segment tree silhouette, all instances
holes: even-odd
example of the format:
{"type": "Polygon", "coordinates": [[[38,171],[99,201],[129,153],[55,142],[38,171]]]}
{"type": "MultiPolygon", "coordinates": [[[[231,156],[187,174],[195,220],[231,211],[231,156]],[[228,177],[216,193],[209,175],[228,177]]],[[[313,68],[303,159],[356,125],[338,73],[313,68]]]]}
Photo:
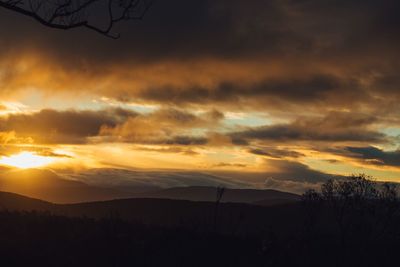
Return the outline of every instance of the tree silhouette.
{"type": "Polygon", "coordinates": [[[119,38],[120,35],[112,32],[114,25],[122,21],[142,19],[145,14],[152,4],[154,0],[0,0],[0,7],[7,9],[32,18],[44,25],[48,27],[65,30],[77,28],[86,28],[97,32],[101,34],[114,39],[119,38]]]}
{"type": "Polygon", "coordinates": [[[225,192],[225,187],[221,187],[221,186],[216,188],[216,197],[214,213],[214,231],[218,230],[217,229],[217,221],[219,206],[223,196],[225,192]]]}
{"type": "Polygon", "coordinates": [[[364,174],[353,175],[344,179],[330,179],[321,186],[321,193],[313,190],[310,190],[303,194],[302,200],[306,213],[305,222],[309,232],[308,236],[312,239],[315,232],[315,223],[318,218],[325,217],[325,221],[334,222],[328,225],[334,230],[334,236],[337,236],[340,246],[340,255],[337,259],[339,265],[343,265],[346,258],[354,257],[347,254],[355,253],[354,249],[357,248],[359,255],[365,254],[371,244],[375,244],[379,239],[387,239],[388,229],[393,229],[394,219],[399,209],[399,204],[396,185],[388,183],[379,183],[375,181],[371,177],[364,174]]]}

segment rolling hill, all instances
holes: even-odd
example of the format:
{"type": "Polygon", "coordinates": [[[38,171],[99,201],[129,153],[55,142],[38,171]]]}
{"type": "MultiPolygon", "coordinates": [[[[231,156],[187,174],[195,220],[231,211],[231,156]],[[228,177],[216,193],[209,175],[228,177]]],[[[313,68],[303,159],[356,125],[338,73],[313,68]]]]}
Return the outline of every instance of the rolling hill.
{"type": "Polygon", "coordinates": [[[63,179],[53,172],[48,170],[27,169],[29,170],[13,170],[0,173],[0,191],[11,192],[56,203],[73,203],[91,201],[96,201],[130,197],[132,195],[110,188],[102,188],[88,185],[82,182],[63,179]]]}
{"type": "MultiPolygon", "coordinates": [[[[0,191],[11,192],[55,203],[73,203],[102,201],[115,199],[136,198],[168,199],[179,200],[214,202],[216,195],[216,188],[209,186],[196,186],[165,188],[154,188],[151,190],[147,187],[142,186],[138,187],[126,186],[126,190],[122,185],[115,186],[111,185],[102,187],[95,185],[90,185],[80,181],[62,178],[52,171],[40,169],[29,169],[27,170],[7,170],[0,172],[0,191]]],[[[226,189],[221,202],[244,203],[260,205],[265,206],[297,202],[301,198],[295,194],[273,190],[239,189],[226,189]]]]}
{"type": "MultiPolygon", "coordinates": [[[[3,209],[21,211],[47,211],[56,215],[71,217],[85,217],[97,219],[108,218],[116,218],[148,225],[175,227],[179,227],[183,226],[187,228],[200,229],[208,229],[212,228],[214,219],[215,203],[209,202],[197,202],[185,200],[157,199],[143,198],[121,199],[105,201],[91,202],[71,204],[55,204],[11,193],[4,192],[0,192],[0,207],[3,209]]],[[[219,208],[218,217],[218,225],[220,225],[220,231],[228,233],[236,232],[249,233],[254,233],[268,228],[281,229],[289,229],[296,226],[292,221],[299,216],[299,209],[296,203],[266,207],[241,203],[221,203],[219,208]]]]}
{"type": "Polygon", "coordinates": [[[0,208],[3,209],[13,211],[30,211],[34,210],[39,211],[51,211],[55,206],[55,204],[41,200],[28,197],[13,193],[5,192],[0,192],[0,208]]]}
{"type": "MultiPolygon", "coordinates": [[[[256,204],[265,206],[272,205],[290,203],[295,202],[300,200],[300,196],[295,194],[273,190],[239,189],[226,189],[221,201],[223,202],[256,204]]],[[[179,187],[166,189],[140,194],[137,196],[148,198],[174,199],[179,200],[202,201],[214,202],[216,197],[216,188],[212,187],[198,186],[194,186],[190,187],[179,187]]]]}

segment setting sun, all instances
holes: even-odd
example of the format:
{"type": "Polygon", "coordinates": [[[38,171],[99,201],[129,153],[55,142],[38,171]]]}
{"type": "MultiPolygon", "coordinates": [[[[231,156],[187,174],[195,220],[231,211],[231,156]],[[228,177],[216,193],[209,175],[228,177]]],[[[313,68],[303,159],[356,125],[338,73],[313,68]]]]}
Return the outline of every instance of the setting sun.
{"type": "Polygon", "coordinates": [[[24,169],[29,168],[41,167],[49,164],[55,161],[54,160],[53,158],[39,155],[33,152],[31,152],[25,151],[18,154],[0,158],[0,164],[2,164],[15,167],[24,169]]]}

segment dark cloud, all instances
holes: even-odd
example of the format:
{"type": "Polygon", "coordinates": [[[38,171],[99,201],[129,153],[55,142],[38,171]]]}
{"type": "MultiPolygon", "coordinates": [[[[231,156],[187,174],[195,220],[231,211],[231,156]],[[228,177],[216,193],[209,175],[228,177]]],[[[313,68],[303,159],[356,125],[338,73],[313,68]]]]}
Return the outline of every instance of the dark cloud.
{"type": "Polygon", "coordinates": [[[61,55],[67,51],[72,55],[76,52],[76,57],[83,55],[88,58],[95,57],[104,60],[108,57],[123,58],[128,54],[140,58],[158,59],[164,57],[211,56],[233,57],[263,53],[271,54],[304,53],[314,53],[321,50],[327,55],[330,51],[338,52],[340,48],[347,50],[357,47],[367,48],[366,41],[376,45],[390,40],[393,46],[398,39],[396,35],[400,22],[395,11],[400,6],[396,0],[368,1],[352,0],[348,1],[336,0],[323,3],[317,0],[307,1],[254,0],[250,2],[241,0],[194,0],[189,2],[184,0],[170,0],[168,1],[158,1],[154,4],[144,20],[125,23],[116,29],[123,37],[121,42],[115,42],[86,30],[77,30],[65,32],[45,28],[31,20],[3,10],[1,17],[2,23],[13,23],[13,30],[2,29],[3,33],[8,33],[8,42],[24,44],[27,39],[50,48],[61,55]],[[71,47],[68,43],[71,39],[79,40],[80,45],[71,47]],[[101,52],[113,50],[113,54],[101,52]],[[376,36],[371,40],[370,36],[376,36]]]}
{"type": "Polygon", "coordinates": [[[183,145],[187,146],[192,145],[204,145],[208,143],[208,137],[203,134],[194,134],[195,129],[202,129],[206,128],[209,130],[214,127],[218,127],[224,115],[218,111],[214,110],[198,114],[194,114],[189,112],[172,108],[166,109],[162,108],[151,113],[133,117],[117,125],[105,125],[100,129],[99,138],[107,138],[110,140],[117,140],[121,142],[148,144],[183,145]]]}
{"type": "Polygon", "coordinates": [[[277,49],[279,42],[274,41],[279,38],[284,38],[287,29],[278,29],[274,27],[269,27],[269,24],[277,24],[284,21],[283,10],[276,1],[252,1],[252,3],[245,3],[241,1],[226,1],[196,0],[189,2],[182,0],[174,0],[170,1],[158,1],[147,14],[145,20],[123,24],[115,30],[120,32],[124,41],[116,42],[82,29],[68,32],[61,32],[45,28],[30,19],[15,15],[3,10],[1,17],[2,23],[13,23],[17,26],[16,31],[21,31],[25,34],[18,34],[3,29],[4,34],[9,34],[10,43],[23,43],[29,38],[39,46],[45,46],[53,54],[60,57],[65,53],[71,55],[76,59],[83,55],[90,60],[98,60],[107,61],[134,57],[139,60],[159,59],[165,57],[197,57],[209,54],[224,56],[232,56],[262,49],[272,48],[277,49]],[[67,44],[72,39],[79,40],[80,45],[73,48],[67,44]],[[103,51],[114,51],[112,55],[103,51]]]}
{"type": "Polygon", "coordinates": [[[311,169],[310,167],[302,163],[293,161],[281,160],[267,160],[266,163],[276,169],[276,172],[269,172],[267,177],[273,178],[279,180],[286,180],[298,182],[316,183],[323,182],[333,177],[334,176],[323,172],[311,169]]]}
{"type": "Polygon", "coordinates": [[[206,137],[192,135],[191,131],[196,128],[217,126],[219,122],[225,116],[217,110],[213,110],[196,115],[192,113],[175,109],[160,109],[150,113],[145,114],[141,114],[134,111],[118,108],[95,111],[85,110],[73,110],[59,111],[50,109],[46,109],[36,112],[27,114],[21,113],[0,117],[0,132],[2,132],[3,143],[6,143],[8,139],[27,138],[31,138],[33,142],[38,143],[56,144],[75,143],[85,143],[91,141],[120,141],[136,143],[153,144],[180,145],[205,145],[208,141],[206,137]]]}
{"type": "Polygon", "coordinates": [[[212,167],[216,167],[218,168],[223,167],[221,168],[225,167],[229,167],[244,168],[248,166],[245,164],[237,163],[233,163],[221,162],[217,164],[212,165],[214,166],[212,167]]]}
{"type": "Polygon", "coordinates": [[[253,128],[240,132],[232,133],[232,137],[236,139],[253,140],[293,141],[316,141],[339,142],[353,141],[358,142],[383,142],[385,139],[385,135],[377,131],[369,129],[369,126],[377,121],[373,116],[360,115],[349,113],[334,112],[322,117],[304,118],[300,118],[289,124],[277,124],[253,128]]]}
{"type": "Polygon", "coordinates": [[[145,151],[161,153],[170,153],[174,154],[176,153],[181,154],[194,156],[199,155],[199,153],[192,149],[179,146],[168,146],[170,147],[155,148],[143,147],[139,147],[138,150],[145,151]]]}
{"type": "Polygon", "coordinates": [[[126,120],[128,117],[137,116],[136,112],[119,109],[112,109],[97,111],[77,111],[73,110],[59,111],[49,109],[45,109],[35,113],[27,114],[11,114],[5,117],[0,117],[0,131],[7,132],[13,131],[19,136],[32,138],[34,142],[39,143],[84,143],[88,137],[97,135],[103,125],[114,126],[126,120]]]}
{"type": "Polygon", "coordinates": [[[294,151],[289,150],[285,150],[273,148],[251,148],[248,152],[257,155],[264,156],[274,158],[282,158],[286,157],[297,158],[305,156],[304,154],[294,151]]]}
{"type": "Polygon", "coordinates": [[[396,11],[399,7],[398,1],[392,0],[375,1],[339,0],[326,1],[264,0],[247,1],[243,0],[195,0],[189,2],[184,0],[156,1],[144,20],[124,23],[115,30],[123,36],[117,41],[108,39],[95,33],[82,29],[64,32],[44,27],[33,20],[1,9],[0,24],[14,26],[1,28],[0,33],[3,37],[0,46],[4,55],[1,61],[6,73],[0,77],[3,88],[23,88],[30,86],[52,90],[89,90],[94,94],[106,95],[122,101],[140,100],[179,105],[186,103],[212,106],[216,102],[227,104],[232,109],[240,104],[266,110],[275,109],[297,111],[340,109],[372,109],[375,104],[384,105],[387,101],[380,95],[389,93],[398,97],[398,90],[389,89],[399,87],[396,71],[398,67],[399,21],[396,11]],[[43,75],[28,75],[33,70],[41,70],[52,73],[51,78],[42,82],[43,75]],[[35,61],[28,73],[17,67],[21,61],[35,61]],[[381,75],[382,79],[372,80],[381,75]]]}
{"type": "Polygon", "coordinates": [[[182,127],[200,127],[209,126],[217,123],[224,118],[224,114],[214,109],[210,111],[199,114],[194,114],[190,112],[181,109],[171,108],[162,108],[146,116],[148,120],[158,121],[163,124],[171,124],[182,127]]]}
{"type": "Polygon", "coordinates": [[[390,151],[385,151],[373,146],[367,147],[347,147],[346,150],[353,154],[352,155],[347,155],[364,161],[367,163],[376,165],[400,167],[400,150],[390,151]]]}
{"type": "Polygon", "coordinates": [[[252,84],[243,84],[223,81],[213,88],[199,87],[200,86],[184,88],[173,87],[155,88],[149,88],[138,95],[143,99],[153,101],[168,103],[201,103],[235,101],[243,99],[262,98],[266,101],[269,98],[273,97],[278,99],[302,103],[307,102],[313,102],[318,100],[323,101],[333,92],[349,90],[357,90],[359,86],[356,82],[348,81],[343,81],[339,78],[325,75],[316,75],[311,77],[287,79],[289,77],[273,78],[252,84]]]}
{"type": "Polygon", "coordinates": [[[176,136],[169,139],[163,140],[158,141],[163,144],[174,145],[203,145],[207,144],[208,141],[207,138],[203,137],[183,136],[176,136]]]}
{"type": "Polygon", "coordinates": [[[331,164],[341,163],[339,162],[341,161],[334,159],[329,159],[325,160],[325,161],[331,164]]]}
{"type": "Polygon", "coordinates": [[[163,110],[157,111],[158,112],[152,114],[152,116],[156,117],[163,121],[171,121],[178,124],[191,124],[197,120],[198,118],[193,114],[179,110],[173,109],[165,109],[167,110],[163,110]]]}

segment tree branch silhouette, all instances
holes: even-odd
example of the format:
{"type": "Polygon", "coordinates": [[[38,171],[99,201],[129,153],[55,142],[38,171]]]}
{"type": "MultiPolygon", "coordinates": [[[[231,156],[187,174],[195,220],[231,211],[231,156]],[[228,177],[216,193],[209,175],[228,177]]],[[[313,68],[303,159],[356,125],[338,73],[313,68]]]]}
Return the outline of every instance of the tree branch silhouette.
{"type": "Polygon", "coordinates": [[[111,38],[116,39],[121,36],[117,33],[112,32],[115,25],[121,21],[136,20],[141,20],[144,16],[152,4],[154,0],[0,0],[0,7],[7,9],[32,18],[45,26],[56,29],[67,30],[77,28],[86,28],[111,38]],[[105,18],[96,20],[96,13],[102,13],[105,18]]]}

